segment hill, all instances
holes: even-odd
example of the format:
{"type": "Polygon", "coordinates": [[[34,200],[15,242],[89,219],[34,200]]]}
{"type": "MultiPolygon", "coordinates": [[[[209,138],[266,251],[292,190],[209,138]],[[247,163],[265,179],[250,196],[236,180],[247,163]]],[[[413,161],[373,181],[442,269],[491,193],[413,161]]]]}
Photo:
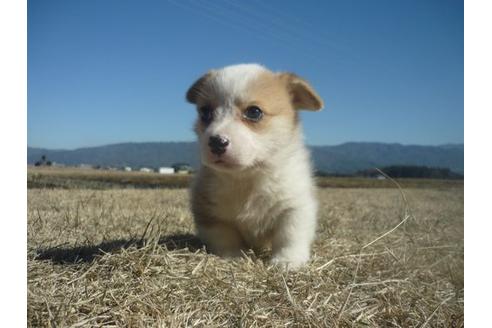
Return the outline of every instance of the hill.
{"type": "Polygon", "coordinates": [[[334,146],[317,146],[311,147],[313,160],[317,169],[326,172],[351,173],[369,168],[396,165],[412,165],[448,168],[457,173],[463,174],[464,170],[464,145],[427,146],[378,143],[359,143],[353,142],[334,146]]]}
{"type": "MultiPolygon", "coordinates": [[[[464,146],[451,144],[436,146],[403,145],[399,144],[350,142],[334,146],[310,146],[315,169],[329,173],[350,174],[369,168],[393,165],[418,165],[448,168],[455,172],[463,174],[464,168],[464,146]]],[[[198,145],[194,142],[147,142],[143,143],[124,143],[94,147],[81,148],[73,150],[55,150],[27,147],[27,163],[33,164],[40,159],[42,155],[46,155],[49,160],[68,165],[85,164],[107,166],[130,166],[135,167],[148,166],[152,167],[169,166],[178,162],[185,162],[196,168],[199,164],[198,145]]]]}

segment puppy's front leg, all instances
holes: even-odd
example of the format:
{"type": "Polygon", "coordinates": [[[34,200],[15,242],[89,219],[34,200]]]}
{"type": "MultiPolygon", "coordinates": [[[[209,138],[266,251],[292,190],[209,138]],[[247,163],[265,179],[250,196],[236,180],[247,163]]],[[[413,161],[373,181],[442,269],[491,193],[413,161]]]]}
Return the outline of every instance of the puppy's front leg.
{"type": "Polygon", "coordinates": [[[198,235],[212,253],[222,256],[228,256],[233,257],[241,255],[241,249],[245,248],[243,240],[237,229],[229,225],[222,223],[209,223],[205,224],[197,224],[198,235]]]}
{"type": "Polygon", "coordinates": [[[272,256],[271,263],[275,265],[285,265],[292,269],[297,269],[303,265],[309,260],[311,244],[314,238],[316,223],[316,213],[311,209],[304,210],[293,210],[286,214],[281,220],[275,230],[272,241],[272,256]]]}

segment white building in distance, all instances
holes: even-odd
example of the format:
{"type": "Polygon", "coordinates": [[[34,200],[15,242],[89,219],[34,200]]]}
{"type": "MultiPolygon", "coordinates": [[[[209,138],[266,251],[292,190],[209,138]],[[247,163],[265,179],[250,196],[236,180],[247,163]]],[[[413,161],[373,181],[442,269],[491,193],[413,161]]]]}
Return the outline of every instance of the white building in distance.
{"type": "Polygon", "coordinates": [[[174,174],[175,172],[174,168],[170,167],[161,167],[158,169],[158,173],[161,174],[174,174]]]}

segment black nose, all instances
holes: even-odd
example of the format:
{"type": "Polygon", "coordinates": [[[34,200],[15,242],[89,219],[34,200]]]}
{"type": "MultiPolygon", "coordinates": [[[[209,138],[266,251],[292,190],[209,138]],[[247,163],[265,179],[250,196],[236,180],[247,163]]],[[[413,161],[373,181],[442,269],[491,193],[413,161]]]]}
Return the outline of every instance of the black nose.
{"type": "Polygon", "coordinates": [[[210,136],[208,145],[210,146],[211,150],[211,152],[217,155],[221,155],[222,154],[226,151],[226,147],[229,145],[230,141],[226,138],[222,136],[218,135],[210,136]]]}

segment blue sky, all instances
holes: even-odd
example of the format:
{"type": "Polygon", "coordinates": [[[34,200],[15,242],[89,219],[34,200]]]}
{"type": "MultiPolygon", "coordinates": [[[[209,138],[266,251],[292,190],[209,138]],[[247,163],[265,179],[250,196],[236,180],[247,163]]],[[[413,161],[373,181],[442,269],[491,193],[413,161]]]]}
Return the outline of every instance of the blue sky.
{"type": "Polygon", "coordinates": [[[463,2],[450,0],[301,1],[219,0],[215,1],[181,0],[142,1],[110,0],[28,0],[28,146],[51,148],[73,148],[131,141],[189,141],[195,138],[191,128],[195,115],[194,108],[184,100],[184,94],[193,81],[209,69],[236,63],[258,62],[274,70],[295,72],[309,80],[325,101],[325,110],[316,113],[306,112],[302,115],[307,144],[330,145],[351,141],[390,142],[431,145],[463,142],[463,2]]]}

